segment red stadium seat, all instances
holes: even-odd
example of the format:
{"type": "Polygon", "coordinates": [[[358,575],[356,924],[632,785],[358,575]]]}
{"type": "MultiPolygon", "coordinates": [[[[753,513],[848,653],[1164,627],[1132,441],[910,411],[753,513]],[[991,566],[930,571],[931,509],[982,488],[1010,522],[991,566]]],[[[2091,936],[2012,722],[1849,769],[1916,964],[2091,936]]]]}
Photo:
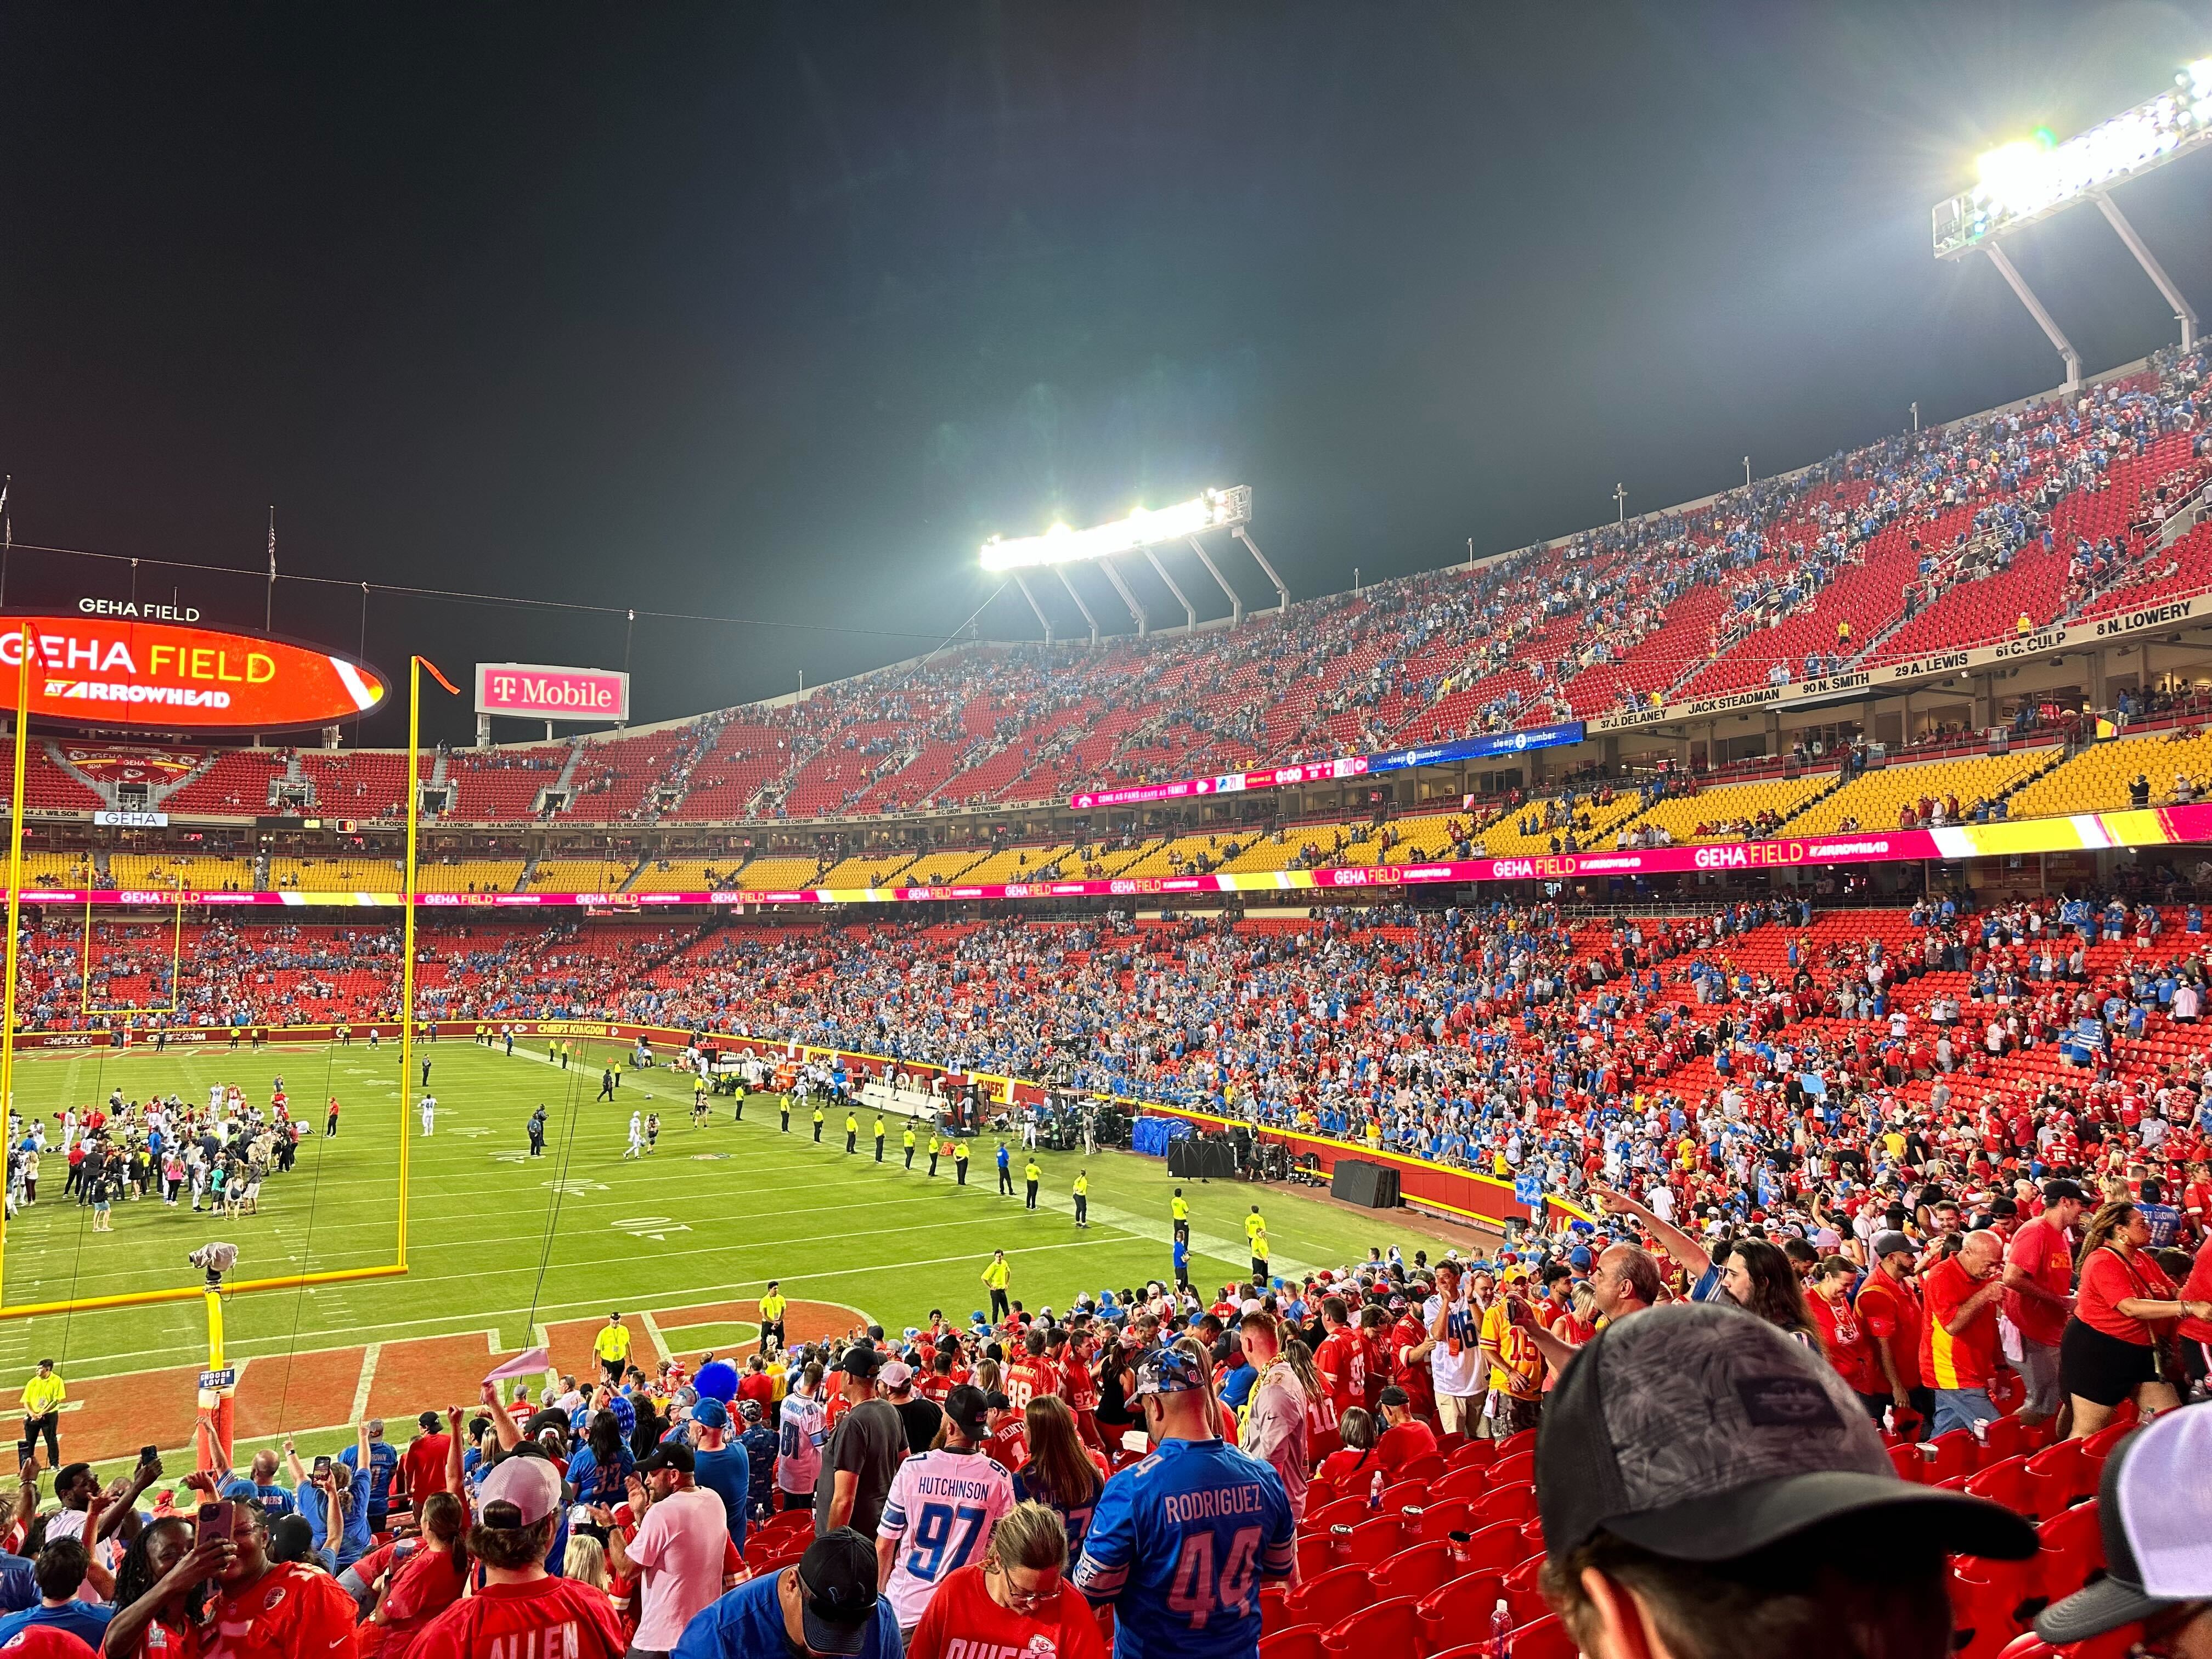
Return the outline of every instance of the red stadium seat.
{"type": "Polygon", "coordinates": [[[1538,1431],[1533,1428],[1517,1431],[1496,1443],[1500,1462],[1525,1453],[1533,1458],[1538,1431]]]}
{"type": "Polygon", "coordinates": [[[2106,1566],[2098,1502],[2094,1499],[2063,1511],[2040,1524],[2037,1529],[2040,1550],[2034,1561],[2039,1567],[2041,1592],[2047,1600],[2057,1601],[2083,1587],[2094,1574],[2100,1573],[2106,1566]]]}
{"type": "Polygon", "coordinates": [[[2087,1480],[2081,1441],[2069,1439],[2054,1443],[2027,1459],[2027,1473],[2035,1492],[2034,1513],[2047,1520],[2070,1505],[2092,1495],[2087,1488],[2095,1483],[2087,1480]]]}
{"type": "Polygon", "coordinates": [[[1423,1510],[1420,1526],[1421,1537],[1425,1540],[1446,1540],[1453,1531],[1472,1532],[1474,1528],[1473,1519],[1473,1505],[1462,1498],[1428,1504],[1423,1510]]]}
{"type": "Polygon", "coordinates": [[[1408,1596],[1419,1600],[1460,1574],[1448,1540],[1414,1543],[1377,1565],[1372,1577],[1376,1595],[1387,1599],[1408,1596]]]}
{"type": "Polygon", "coordinates": [[[1407,1479],[1384,1489],[1376,1509],[1379,1513],[1395,1514],[1407,1508],[1424,1508],[1430,1495],[1429,1487],[1421,1481],[1407,1479]]]}
{"type": "Polygon", "coordinates": [[[2032,1517],[2035,1515],[2038,1495],[2025,1458],[2015,1455],[1989,1464],[1966,1481],[1964,1489],[1970,1494],[1996,1502],[2018,1514],[2032,1517]]]}
{"type": "Polygon", "coordinates": [[[1448,1470],[1454,1471],[1471,1468],[1486,1468],[1496,1461],[1496,1443],[1484,1440],[1475,1440],[1465,1443],[1447,1456],[1448,1470]]]}
{"type": "MultiPolygon", "coordinates": [[[[1533,1449],[1522,1451],[1502,1452],[1489,1468],[1493,1483],[1500,1486],[1526,1482],[1533,1483],[1534,1477],[1534,1456],[1533,1449]]],[[[1509,1441],[1502,1443],[1510,1446],[1512,1443],[1509,1441]]]]}
{"type": "Polygon", "coordinates": [[[1375,1599],[1370,1571],[1367,1566],[1356,1565],[1330,1569],[1294,1588],[1285,1602],[1285,1615],[1303,1625],[1310,1624],[1326,1631],[1375,1599]]]}
{"type": "Polygon", "coordinates": [[[1579,1648],[1561,1620],[1548,1614],[1516,1629],[1510,1636],[1510,1651],[1514,1659],[1579,1659],[1579,1648]]]}
{"type": "Polygon", "coordinates": [[[1302,1625],[1270,1634],[1263,1634],[1258,1644],[1259,1659],[1331,1659],[1322,1640],[1324,1631],[1317,1625],[1302,1625]]]}
{"type": "Polygon", "coordinates": [[[1401,1597],[1379,1601],[1358,1612],[1328,1632],[1323,1638],[1324,1646],[1340,1659],[1352,1656],[1406,1655],[1411,1659],[1422,1659],[1427,1650],[1427,1632],[1413,1598],[1401,1597]]]}
{"type": "Polygon", "coordinates": [[[1901,1479],[1915,1484],[1925,1484],[1928,1462],[1916,1444],[1902,1443],[1888,1447],[1888,1455],[1894,1469],[1901,1479]]]}
{"type": "Polygon", "coordinates": [[[1369,1568],[1400,1552],[1407,1541],[1406,1524],[1401,1514],[1379,1514],[1353,1528],[1346,1559],[1369,1568]]]}
{"type": "Polygon", "coordinates": [[[1398,1480],[1419,1482],[1425,1486],[1443,1479],[1448,1471],[1446,1463],[1441,1455],[1431,1455],[1408,1463],[1397,1471],[1398,1480]]]}
{"type": "Polygon", "coordinates": [[[1527,1519],[1535,1513],[1536,1499],[1533,1483],[1496,1488],[1475,1504],[1476,1524],[1480,1526],[1498,1522],[1517,1522],[1527,1519]]]}
{"type": "Polygon", "coordinates": [[[1428,1644],[1433,1650],[1462,1641],[1468,1632],[1488,1630],[1488,1621],[1498,1601],[1509,1599],[1501,1576],[1492,1572],[1475,1572],[1449,1580],[1421,1599],[1419,1610],[1428,1632],[1428,1644]]]}

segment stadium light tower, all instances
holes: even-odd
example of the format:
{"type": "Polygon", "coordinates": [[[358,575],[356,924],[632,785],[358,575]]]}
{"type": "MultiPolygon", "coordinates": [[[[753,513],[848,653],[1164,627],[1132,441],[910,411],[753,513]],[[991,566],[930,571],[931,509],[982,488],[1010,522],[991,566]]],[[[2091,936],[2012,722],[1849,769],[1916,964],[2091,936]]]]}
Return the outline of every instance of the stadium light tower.
{"type": "Polygon", "coordinates": [[[2184,349],[2195,346],[2197,315],[2110,196],[2112,186],[2163,166],[2212,140],[2212,57],[2187,64],[2176,75],[2174,88],[2062,142],[2046,131],[2002,146],[1979,157],[1978,185],[1936,205],[1931,212],[1934,252],[1938,259],[1958,259],[1981,248],[2063,357],[2069,392],[2079,386],[2081,368],[2079,354],[1998,245],[2003,237],[2085,203],[2094,203],[2173,311],[2181,329],[2184,349]]]}
{"type": "Polygon", "coordinates": [[[1240,597],[1200,539],[1210,532],[1224,531],[1247,550],[1273,586],[1279,608],[1287,609],[1287,587],[1249,533],[1252,493],[1249,485],[1207,491],[1188,501],[1152,511],[1139,507],[1127,517],[1079,531],[1058,523],[1042,535],[1024,538],[994,537],[981,547],[981,563],[986,572],[1011,574],[1052,641],[1053,626],[1026,577],[1030,569],[1049,569],[1058,577],[1087,623],[1094,645],[1099,634],[1097,622],[1069,578],[1073,566],[1096,564],[1116,591],[1143,636],[1149,633],[1149,617],[1114,559],[1140,554],[1184,611],[1187,628],[1196,627],[1195,608],[1160,557],[1160,550],[1182,545],[1190,549],[1231,601],[1232,627],[1241,623],[1245,611],[1240,597]]]}

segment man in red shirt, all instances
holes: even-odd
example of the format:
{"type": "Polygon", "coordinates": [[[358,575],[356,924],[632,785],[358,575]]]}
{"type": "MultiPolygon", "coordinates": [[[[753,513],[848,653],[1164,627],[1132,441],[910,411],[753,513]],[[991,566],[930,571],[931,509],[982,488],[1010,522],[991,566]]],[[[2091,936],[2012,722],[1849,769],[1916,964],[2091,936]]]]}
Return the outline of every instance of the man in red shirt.
{"type": "Polygon", "coordinates": [[[1855,1305],[1859,1319],[1879,1363],[1900,1431],[1907,1413],[1917,1414],[1923,1433],[1934,1413],[1933,1393],[1923,1382],[1919,1359],[1921,1330],[1925,1314],[1910,1277],[1917,1253],[1904,1232],[1891,1231],[1876,1234],[1871,1243],[1876,1266],[1863,1283],[1855,1305]]]}
{"type": "Polygon", "coordinates": [[[1432,1370],[1428,1359],[1434,1345],[1421,1312],[1426,1292],[1418,1282],[1412,1289],[1418,1294],[1407,1296],[1405,1309],[1389,1337],[1392,1357],[1391,1381],[1407,1395],[1412,1413],[1433,1427],[1438,1421],[1432,1370]]]}
{"type": "Polygon", "coordinates": [[[1921,1369],[1927,1385],[1935,1390],[1935,1414],[1931,1427],[1936,1436],[2001,1416],[1988,1392],[1998,1364],[1997,1304],[2003,1291],[2002,1241],[1984,1230],[1966,1233],[1959,1249],[1938,1261],[1921,1276],[1926,1315],[1921,1335],[1921,1369]]]}
{"type": "Polygon", "coordinates": [[[2073,1231],[2087,1201],[2080,1187],[2070,1180],[2053,1179],[2043,1187],[2044,1212],[2021,1227],[2008,1246],[2002,1279],[2004,1314],[2020,1331],[2023,1357],[2019,1368],[2026,1395],[2018,1415],[2032,1426],[2055,1417],[2062,1403],[2059,1375],[2059,1344],[2072,1309],[2073,1231]]]}
{"type": "Polygon", "coordinates": [[[1023,1341],[1023,1356],[1007,1367],[1005,1391],[1017,1413],[1025,1412],[1031,1399],[1059,1392],[1058,1376],[1045,1355],[1047,1339],[1042,1329],[1031,1329],[1023,1341]]]}
{"type": "Polygon", "coordinates": [[[1335,1407],[1335,1415],[1340,1420],[1344,1411],[1365,1406],[1366,1344],[1348,1322],[1346,1304],[1340,1297],[1331,1295],[1322,1299],[1321,1311],[1326,1334],[1314,1355],[1316,1368],[1335,1407]]]}
{"type": "Polygon", "coordinates": [[[447,1467],[450,1437],[443,1431],[437,1413],[425,1410],[418,1418],[420,1431],[400,1455],[398,1486],[417,1513],[428,1495],[446,1489],[447,1467]]]}
{"type": "Polygon", "coordinates": [[[745,1370],[738,1385],[736,1396],[740,1400],[750,1400],[760,1405],[764,1416],[772,1418],[775,1398],[775,1380],[767,1371],[763,1358],[757,1353],[748,1358],[745,1370]]]}
{"type": "Polygon", "coordinates": [[[1029,1462],[1024,1414],[1012,1407],[1008,1395],[994,1391],[986,1395],[988,1434],[983,1446],[987,1454],[1006,1468],[1015,1470],[1022,1468],[1029,1462]]]}
{"type": "MultiPolygon", "coordinates": [[[[517,1654],[561,1655],[565,1659],[619,1659],[627,1645],[605,1592],[570,1578],[549,1577],[543,1564],[559,1520],[562,1494],[559,1477],[548,1459],[513,1455],[498,1464],[478,1486],[479,1526],[472,1530],[471,1550],[485,1569],[483,1589],[453,1603],[422,1628],[412,1653],[416,1659],[503,1659],[517,1654]]],[[[328,1659],[319,1647],[299,1659],[328,1659]]],[[[347,1607],[350,1625],[351,1598],[337,1591],[347,1607]]]]}
{"type": "Polygon", "coordinates": [[[1377,1443],[1376,1453],[1387,1480],[1396,1480],[1400,1472],[1410,1464],[1437,1454],[1439,1445],[1430,1425],[1413,1416],[1407,1390],[1394,1384],[1382,1389],[1378,1406],[1386,1426],[1377,1443]]]}

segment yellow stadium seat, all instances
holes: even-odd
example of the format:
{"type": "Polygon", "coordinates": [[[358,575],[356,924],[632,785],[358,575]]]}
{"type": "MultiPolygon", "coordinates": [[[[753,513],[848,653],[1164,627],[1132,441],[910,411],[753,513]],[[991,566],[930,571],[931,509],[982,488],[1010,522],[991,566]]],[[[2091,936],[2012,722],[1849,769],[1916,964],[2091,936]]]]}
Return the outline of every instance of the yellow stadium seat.
{"type": "Polygon", "coordinates": [[[109,876],[117,887],[126,890],[167,890],[252,891],[254,887],[253,861],[250,858],[200,855],[110,853],[108,856],[109,876]]]}
{"type": "Polygon", "coordinates": [[[526,860],[464,860],[418,862],[416,884],[418,891],[446,893],[511,892],[514,890],[526,866],[526,860]]]}
{"type": "Polygon", "coordinates": [[[401,860],[357,857],[307,858],[280,856],[270,860],[269,886],[273,890],[294,889],[313,891],[356,891],[398,892],[404,884],[401,860]]]}
{"type": "MultiPolygon", "coordinates": [[[[1533,835],[1522,834],[1517,826],[1525,817],[1540,813],[1546,803],[1540,801],[1502,815],[1483,835],[1483,845],[1488,856],[1529,856],[1552,852],[1555,838],[1564,843],[1566,828],[1541,830],[1533,835]]],[[[1633,788],[1617,791],[1610,805],[1595,805],[1595,796],[1579,795],[1572,798],[1573,815],[1577,823],[1585,815],[1591,820],[1589,830],[1576,830],[1577,841],[1585,850],[1612,846],[1614,830],[1641,811],[1641,799],[1633,788]]]]}
{"type": "Polygon", "coordinates": [[[2045,750],[2001,756],[1983,756],[1887,767],[1865,774],[1802,811],[1789,825],[1791,834],[1818,835],[1836,833],[1848,818],[1863,830],[1899,829],[1901,806],[1922,799],[1956,795],[1963,821],[1978,799],[1992,799],[2051,763],[2057,751],[2045,750]]]}
{"type": "Polygon", "coordinates": [[[2014,818],[2126,809],[2130,804],[2129,786],[2139,774],[2149,786],[2149,805],[2164,805],[2174,802],[2177,775],[2184,775],[2194,785],[2193,799],[2208,799],[2207,782],[2212,782],[2212,733],[2186,737],[2185,727],[2169,732],[2096,744],[2023,788],[2009,805],[2014,818]]]}
{"type": "Polygon", "coordinates": [[[1826,791],[1837,786],[1838,774],[1831,773],[1795,780],[1776,779],[1709,787],[1694,795],[1662,800],[1632,821],[1631,830],[1650,825],[1663,830],[1677,843],[1757,839],[1761,832],[1753,827],[1762,812],[1772,812],[1788,823],[1794,814],[1826,791]],[[1707,834],[1698,835],[1699,825],[1707,826],[1707,834]]]}
{"type": "MultiPolygon", "coordinates": [[[[555,893],[595,893],[621,891],[639,863],[634,858],[597,859],[543,859],[531,875],[528,890],[555,893]]],[[[681,890],[705,890],[703,883],[681,890]]]]}

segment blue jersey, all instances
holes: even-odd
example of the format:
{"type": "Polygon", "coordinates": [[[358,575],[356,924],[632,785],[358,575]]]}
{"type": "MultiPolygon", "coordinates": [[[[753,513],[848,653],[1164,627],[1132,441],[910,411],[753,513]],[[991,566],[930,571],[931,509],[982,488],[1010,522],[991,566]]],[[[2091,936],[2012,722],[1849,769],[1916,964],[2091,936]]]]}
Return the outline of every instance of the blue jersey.
{"type": "Polygon", "coordinates": [[[1171,1440],[1108,1482],[1097,1503],[1073,1583],[1091,1601],[1115,1605],[1116,1615],[1115,1659],[1240,1659],[1257,1653],[1261,1628],[1259,1590],[1263,1583],[1287,1580],[1296,1569],[1294,1523],[1282,1480],[1269,1465],[1221,1442],[1171,1440]]]}

